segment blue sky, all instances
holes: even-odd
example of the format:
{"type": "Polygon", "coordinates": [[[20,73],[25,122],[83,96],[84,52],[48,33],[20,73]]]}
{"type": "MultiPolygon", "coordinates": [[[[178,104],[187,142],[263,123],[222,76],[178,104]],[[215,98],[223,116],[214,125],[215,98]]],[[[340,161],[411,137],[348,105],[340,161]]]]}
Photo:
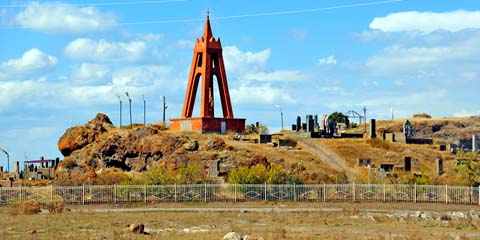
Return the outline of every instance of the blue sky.
{"type": "MultiPolygon", "coordinates": [[[[221,38],[235,117],[247,118],[247,123],[263,122],[273,131],[280,129],[280,114],[274,105],[281,105],[284,111],[286,128],[293,123],[297,115],[318,114],[354,110],[358,112],[366,105],[368,118],[387,119],[392,108],[396,117],[408,117],[415,113],[426,112],[435,117],[480,115],[478,92],[480,88],[480,3],[469,0],[446,1],[428,0],[381,1],[368,0],[276,1],[226,1],[174,0],[168,1],[71,0],[67,1],[0,1],[0,146],[10,152],[11,160],[38,159],[41,155],[49,158],[62,157],[57,148],[57,141],[67,127],[84,124],[99,112],[107,113],[115,124],[119,124],[118,101],[115,94],[121,94],[127,110],[125,91],[129,92],[132,98],[134,122],[143,122],[142,92],[147,100],[147,123],[159,122],[162,117],[160,96],[165,95],[168,103],[167,118],[180,117],[195,38],[201,36],[206,12],[209,8],[214,36],[221,38]]],[[[5,157],[0,155],[0,162],[4,165],[5,157]]]]}

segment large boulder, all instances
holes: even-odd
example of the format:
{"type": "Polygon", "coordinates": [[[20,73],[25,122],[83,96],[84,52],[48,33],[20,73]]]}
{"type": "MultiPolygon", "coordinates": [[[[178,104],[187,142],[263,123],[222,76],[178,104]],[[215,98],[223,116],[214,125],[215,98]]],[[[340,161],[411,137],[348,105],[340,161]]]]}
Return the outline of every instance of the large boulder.
{"type": "Polygon", "coordinates": [[[69,128],[65,132],[60,138],[58,142],[58,147],[60,151],[64,156],[68,156],[74,151],[80,149],[85,146],[95,141],[97,135],[107,131],[108,129],[113,127],[112,123],[108,117],[108,116],[102,113],[98,113],[95,118],[90,121],[86,124],[82,126],[77,126],[69,128]]]}
{"type": "Polygon", "coordinates": [[[242,240],[242,236],[238,233],[234,232],[231,232],[227,233],[225,236],[224,234],[223,240],[242,240]]]}

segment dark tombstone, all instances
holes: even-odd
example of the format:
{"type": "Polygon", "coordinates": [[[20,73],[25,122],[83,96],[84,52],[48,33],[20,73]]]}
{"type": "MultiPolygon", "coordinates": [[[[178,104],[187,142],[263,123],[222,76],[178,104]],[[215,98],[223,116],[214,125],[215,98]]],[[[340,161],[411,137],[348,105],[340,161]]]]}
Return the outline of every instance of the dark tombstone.
{"type": "Polygon", "coordinates": [[[261,123],[257,122],[255,124],[256,129],[258,130],[260,126],[260,124],[261,123]]]}
{"type": "Polygon", "coordinates": [[[392,171],[394,167],[394,164],[380,164],[380,168],[384,170],[382,171],[388,172],[392,171]]]}
{"type": "Polygon", "coordinates": [[[296,130],[299,131],[302,129],[301,117],[299,116],[297,116],[296,123],[296,130]]]}
{"type": "Polygon", "coordinates": [[[404,168],[406,172],[410,172],[411,170],[411,157],[405,157],[404,160],[404,168]]]}
{"type": "Polygon", "coordinates": [[[268,134],[260,134],[260,144],[264,144],[269,143],[272,141],[272,135],[268,134]]]}
{"type": "Polygon", "coordinates": [[[0,166],[0,173],[3,173],[3,166],[0,166]]]}
{"type": "Polygon", "coordinates": [[[446,145],[444,144],[440,144],[439,147],[439,151],[446,151],[446,145]]]}
{"type": "Polygon", "coordinates": [[[18,174],[19,173],[20,173],[19,161],[15,161],[14,164],[14,173],[18,174]]]}
{"type": "Polygon", "coordinates": [[[289,139],[279,139],[279,143],[278,145],[279,147],[283,147],[287,146],[289,147],[293,146],[293,142],[289,139]]]}
{"type": "Polygon", "coordinates": [[[310,118],[308,119],[307,126],[307,131],[310,132],[314,132],[314,120],[312,116],[310,114],[310,118]]]}
{"type": "Polygon", "coordinates": [[[302,123],[302,130],[306,131],[307,129],[307,124],[306,123],[302,123]]]}
{"type": "Polygon", "coordinates": [[[358,160],[357,158],[357,162],[358,166],[369,166],[371,163],[371,159],[363,159],[359,158],[358,160]]]}
{"type": "Polygon", "coordinates": [[[440,176],[443,174],[443,162],[442,158],[438,157],[436,160],[437,166],[437,175],[440,176]]]}
{"type": "Polygon", "coordinates": [[[318,123],[318,115],[314,115],[314,128],[318,128],[319,124],[318,123]]]}
{"type": "Polygon", "coordinates": [[[291,130],[293,131],[297,131],[297,125],[296,124],[292,124],[292,126],[291,130]]]}
{"type": "Polygon", "coordinates": [[[376,121],[375,119],[371,119],[370,122],[370,129],[369,129],[370,131],[369,138],[372,139],[376,138],[376,121]]]}
{"type": "Polygon", "coordinates": [[[452,153],[456,154],[457,150],[457,144],[449,144],[448,146],[448,150],[452,153]]]}
{"type": "Polygon", "coordinates": [[[403,125],[403,133],[405,134],[405,138],[407,139],[413,137],[413,129],[411,123],[408,121],[410,120],[406,120],[403,125]]]}
{"type": "Polygon", "coordinates": [[[58,167],[58,165],[60,161],[61,160],[57,157],[55,160],[55,164],[54,167],[58,167]]]}

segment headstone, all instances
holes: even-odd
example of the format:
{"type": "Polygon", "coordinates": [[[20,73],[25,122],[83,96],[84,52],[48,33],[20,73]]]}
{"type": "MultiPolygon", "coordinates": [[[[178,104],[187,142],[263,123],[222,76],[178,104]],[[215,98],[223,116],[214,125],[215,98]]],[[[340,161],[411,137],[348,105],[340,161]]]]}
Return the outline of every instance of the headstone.
{"type": "Polygon", "coordinates": [[[372,139],[376,138],[376,121],[375,119],[371,119],[370,121],[369,138],[372,139]]]}
{"type": "Polygon", "coordinates": [[[394,164],[380,164],[380,168],[384,170],[382,171],[388,172],[392,171],[394,167],[394,164]]]}
{"type": "Polygon", "coordinates": [[[260,144],[264,144],[269,143],[272,141],[272,135],[268,134],[260,134],[260,144]]]}
{"type": "Polygon", "coordinates": [[[307,124],[306,123],[302,123],[302,130],[306,131],[307,129],[307,124]]]}
{"type": "Polygon", "coordinates": [[[296,123],[296,130],[299,131],[302,129],[301,117],[299,116],[297,116],[296,123]]]}
{"type": "Polygon", "coordinates": [[[357,162],[358,166],[369,166],[371,163],[371,159],[363,159],[359,158],[358,160],[357,158],[357,162]]]}
{"type": "Polygon", "coordinates": [[[279,147],[283,147],[287,146],[289,147],[294,145],[292,141],[289,139],[279,139],[279,143],[278,145],[279,147]]]}
{"type": "Polygon", "coordinates": [[[443,174],[443,162],[442,158],[438,157],[436,160],[437,166],[437,175],[440,176],[443,174]]]}
{"type": "Polygon", "coordinates": [[[211,177],[218,177],[220,168],[220,161],[218,160],[213,160],[210,165],[208,171],[208,175],[211,177]]]}
{"type": "Polygon", "coordinates": [[[404,168],[406,172],[410,172],[411,170],[411,157],[405,157],[404,160],[404,168]]]}
{"type": "Polygon", "coordinates": [[[448,146],[448,150],[452,153],[456,154],[457,150],[457,144],[449,144],[448,146]]]}
{"type": "Polygon", "coordinates": [[[472,152],[476,152],[478,148],[477,147],[477,140],[476,135],[472,135],[472,152]]]}
{"type": "Polygon", "coordinates": [[[328,115],[324,114],[322,115],[322,119],[320,123],[320,129],[321,131],[325,131],[325,127],[326,123],[325,125],[326,120],[326,116],[328,115]]]}
{"type": "Polygon", "coordinates": [[[308,121],[307,124],[307,131],[310,132],[314,132],[314,120],[312,116],[313,115],[309,115],[308,121]]]}
{"type": "Polygon", "coordinates": [[[292,126],[291,130],[293,131],[297,131],[297,125],[296,124],[292,124],[292,126]]]}
{"type": "Polygon", "coordinates": [[[318,124],[319,126],[318,121],[318,115],[314,115],[314,128],[318,128],[318,124]]]}
{"type": "Polygon", "coordinates": [[[14,172],[18,174],[20,172],[19,169],[19,161],[15,161],[14,164],[14,172]]]}
{"type": "Polygon", "coordinates": [[[405,135],[406,139],[413,137],[413,131],[411,123],[410,124],[409,120],[406,120],[403,125],[403,132],[405,135]]]}
{"type": "Polygon", "coordinates": [[[439,151],[446,151],[446,145],[444,144],[440,144],[439,147],[439,151]]]}
{"type": "Polygon", "coordinates": [[[0,166],[0,173],[3,173],[3,166],[0,166]]]}

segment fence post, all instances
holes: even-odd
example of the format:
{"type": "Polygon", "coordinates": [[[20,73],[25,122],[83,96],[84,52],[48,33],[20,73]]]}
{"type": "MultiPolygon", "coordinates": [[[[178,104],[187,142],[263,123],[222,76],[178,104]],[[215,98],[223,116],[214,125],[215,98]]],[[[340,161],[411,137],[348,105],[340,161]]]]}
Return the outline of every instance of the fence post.
{"type": "Polygon", "coordinates": [[[323,202],[326,202],[326,185],[327,184],[323,183],[323,202]]]}
{"type": "Polygon", "coordinates": [[[176,204],[177,200],[177,185],[175,182],[174,187],[174,201],[176,204]]]}
{"type": "Polygon", "coordinates": [[[205,181],[204,190],[204,201],[207,202],[207,184],[205,181]]]}
{"type": "Polygon", "coordinates": [[[448,206],[448,186],[446,183],[445,188],[445,202],[448,206]]]}
{"type": "Polygon", "coordinates": [[[294,181],[293,185],[293,189],[294,201],[295,203],[297,201],[296,192],[296,185],[294,181]]]}
{"type": "Polygon", "coordinates": [[[85,205],[85,186],[86,185],[82,184],[82,205],[85,205]]]}
{"type": "Polygon", "coordinates": [[[266,203],[267,199],[267,184],[265,181],[264,186],[264,200],[266,203]]]}
{"type": "Polygon", "coordinates": [[[147,188],[145,183],[144,186],[144,202],[147,203],[147,188]]]}
{"type": "Polygon", "coordinates": [[[383,201],[386,202],[386,185],[384,182],[383,187],[383,193],[384,197],[383,201]]]}
{"type": "Polygon", "coordinates": [[[50,192],[50,202],[53,202],[53,185],[51,185],[50,192]]]}
{"type": "Polygon", "coordinates": [[[353,196],[353,202],[357,201],[356,200],[356,192],[355,183],[352,184],[353,196]]]}
{"type": "Polygon", "coordinates": [[[234,183],[234,201],[237,202],[237,183],[234,183]]]}
{"type": "MultiPolygon", "coordinates": [[[[113,198],[114,201],[114,204],[117,204],[117,195],[116,197],[117,193],[117,186],[115,183],[114,186],[113,190],[114,190],[113,196],[114,200],[113,198]]],[[[130,200],[129,197],[128,199],[130,200]]]]}
{"type": "Polygon", "coordinates": [[[418,202],[417,201],[417,185],[418,184],[414,183],[414,203],[418,202]]]}

